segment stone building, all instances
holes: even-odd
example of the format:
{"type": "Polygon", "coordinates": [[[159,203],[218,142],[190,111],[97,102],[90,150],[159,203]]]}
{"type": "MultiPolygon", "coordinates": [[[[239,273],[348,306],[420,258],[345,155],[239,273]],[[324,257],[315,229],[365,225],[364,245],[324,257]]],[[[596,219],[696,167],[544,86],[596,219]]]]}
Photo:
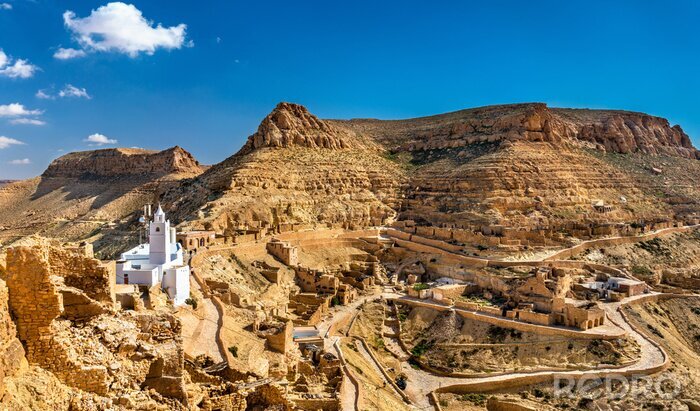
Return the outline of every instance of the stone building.
{"type": "Polygon", "coordinates": [[[649,288],[645,282],[626,278],[618,277],[610,277],[607,282],[607,289],[611,291],[623,294],[629,297],[639,295],[647,292],[649,288]]]}
{"type": "Polygon", "coordinates": [[[189,231],[187,232],[176,233],[176,237],[177,243],[179,243],[185,251],[195,251],[213,244],[216,238],[215,232],[211,231],[189,231]]]}
{"type": "Polygon", "coordinates": [[[276,238],[272,238],[267,244],[267,251],[271,254],[277,258],[286,265],[294,267],[299,265],[298,248],[290,245],[289,243],[282,241],[276,238]]]}
{"type": "Polygon", "coordinates": [[[190,296],[190,267],[184,263],[182,246],[176,240],[176,229],[171,227],[160,205],[149,225],[149,243],[141,244],[122,254],[116,266],[116,284],[136,284],[151,287],[159,283],[175,306],[183,305],[190,296]]]}

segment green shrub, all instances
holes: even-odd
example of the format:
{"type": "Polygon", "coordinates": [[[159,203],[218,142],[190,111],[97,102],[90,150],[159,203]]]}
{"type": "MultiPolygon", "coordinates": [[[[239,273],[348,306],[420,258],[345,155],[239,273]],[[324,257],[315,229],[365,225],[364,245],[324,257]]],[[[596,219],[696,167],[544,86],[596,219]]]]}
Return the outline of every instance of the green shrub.
{"type": "Polygon", "coordinates": [[[230,346],[228,349],[231,354],[235,357],[237,358],[238,356],[238,347],[236,346],[230,346]]]}
{"type": "Polygon", "coordinates": [[[196,299],[192,297],[188,298],[185,301],[186,304],[192,306],[192,308],[196,310],[198,306],[198,303],[196,299]]]}
{"type": "Polygon", "coordinates": [[[427,284],[423,283],[418,283],[414,284],[413,288],[415,291],[419,291],[424,290],[429,288],[429,286],[427,284]]]}
{"type": "Polygon", "coordinates": [[[411,354],[416,357],[420,357],[421,356],[432,348],[434,344],[434,342],[423,339],[411,350],[411,354]]]}
{"type": "Polygon", "coordinates": [[[485,394],[467,393],[469,394],[464,394],[459,398],[463,401],[469,402],[477,406],[484,406],[487,398],[485,394]]]}

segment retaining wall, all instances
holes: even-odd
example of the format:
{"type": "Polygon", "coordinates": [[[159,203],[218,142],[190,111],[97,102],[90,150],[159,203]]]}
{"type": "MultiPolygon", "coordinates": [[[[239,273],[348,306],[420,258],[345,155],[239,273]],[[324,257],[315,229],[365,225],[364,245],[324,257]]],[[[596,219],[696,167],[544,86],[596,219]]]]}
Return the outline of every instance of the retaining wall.
{"type": "Polygon", "coordinates": [[[543,335],[562,336],[581,339],[596,339],[611,340],[623,337],[626,333],[616,334],[602,334],[578,331],[571,329],[562,328],[526,323],[502,317],[498,317],[490,314],[468,311],[467,310],[440,305],[436,303],[410,299],[395,299],[395,302],[424,307],[441,311],[453,310],[462,317],[488,323],[493,325],[525,332],[531,332],[543,335]]]}

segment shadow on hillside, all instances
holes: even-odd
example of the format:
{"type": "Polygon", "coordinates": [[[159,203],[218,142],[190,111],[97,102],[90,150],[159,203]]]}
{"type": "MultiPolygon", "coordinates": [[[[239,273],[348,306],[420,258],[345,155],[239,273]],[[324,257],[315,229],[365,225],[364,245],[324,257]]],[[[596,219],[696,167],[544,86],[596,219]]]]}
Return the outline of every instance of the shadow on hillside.
{"type": "Polygon", "coordinates": [[[35,201],[57,191],[60,191],[65,194],[64,201],[81,200],[94,199],[90,206],[90,210],[98,209],[126,194],[149,182],[150,181],[139,178],[133,179],[114,179],[110,180],[84,179],[74,179],[50,177],[42,177],[35,191],[31,196],[31,200],[35,201]]]}

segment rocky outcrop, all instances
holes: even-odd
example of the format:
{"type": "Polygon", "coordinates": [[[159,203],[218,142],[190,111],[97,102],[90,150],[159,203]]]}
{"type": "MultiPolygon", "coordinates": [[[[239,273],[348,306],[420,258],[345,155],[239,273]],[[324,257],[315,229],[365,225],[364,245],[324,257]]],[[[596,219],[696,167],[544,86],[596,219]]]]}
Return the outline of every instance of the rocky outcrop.
{"type": "Polygon", "coordinates": [[[152,177],[181,173],[190,174],[199,174],[202,170],[199,164],[190,153],[177,146],[160,152],[137,149],[118,148],[69,153],[53,161],[42,175],[44,177],[89,178],[113,178],[127,176],[152,177]]]}
{"type": "Polygon", "coordinates": [[[463,147],[474,143],[509,141],[564,143],[580,146],[584,143],[593,143],[592,147],[618,153],[640,152],[647,154],[664,154],[689,158],[700,158],[689,138],[678,125],[671,127],[666,119],[639,113],[609,110],[565,109],[550,108],[542,103],[521,104],[483,107],[434,116],[414,119],[394,121],[364,120],[334,121],[336,125],[349,128],[359,133],[365,133],[382,142],[394,152],[442,149],[463,147]]]}
{"type": "Polygon", "coordinates": [[[700,158],[700,153],[693,146],[688,135],[678,125],[670,126],[668,120],[640,113],[611,111],[596,111],[580,110],[554,109],[553,111],[566,119],[570,119],[576,128],[576,138],[583,141],[589,141],[597,144],[609,152],[622,153],[641,152],[647,154],[662,154],[690,158],[700,158]]]}
{"type": "Polygon", "coordinates": [[[255,134],[249,137],[247,142],[242,151],[246,152],[263,147],[297,147],[318,148],[339,149],[357,146],[348,132],[314,116],[303,106],[290,103],[282,102],[262,121],[255,134]]]}

